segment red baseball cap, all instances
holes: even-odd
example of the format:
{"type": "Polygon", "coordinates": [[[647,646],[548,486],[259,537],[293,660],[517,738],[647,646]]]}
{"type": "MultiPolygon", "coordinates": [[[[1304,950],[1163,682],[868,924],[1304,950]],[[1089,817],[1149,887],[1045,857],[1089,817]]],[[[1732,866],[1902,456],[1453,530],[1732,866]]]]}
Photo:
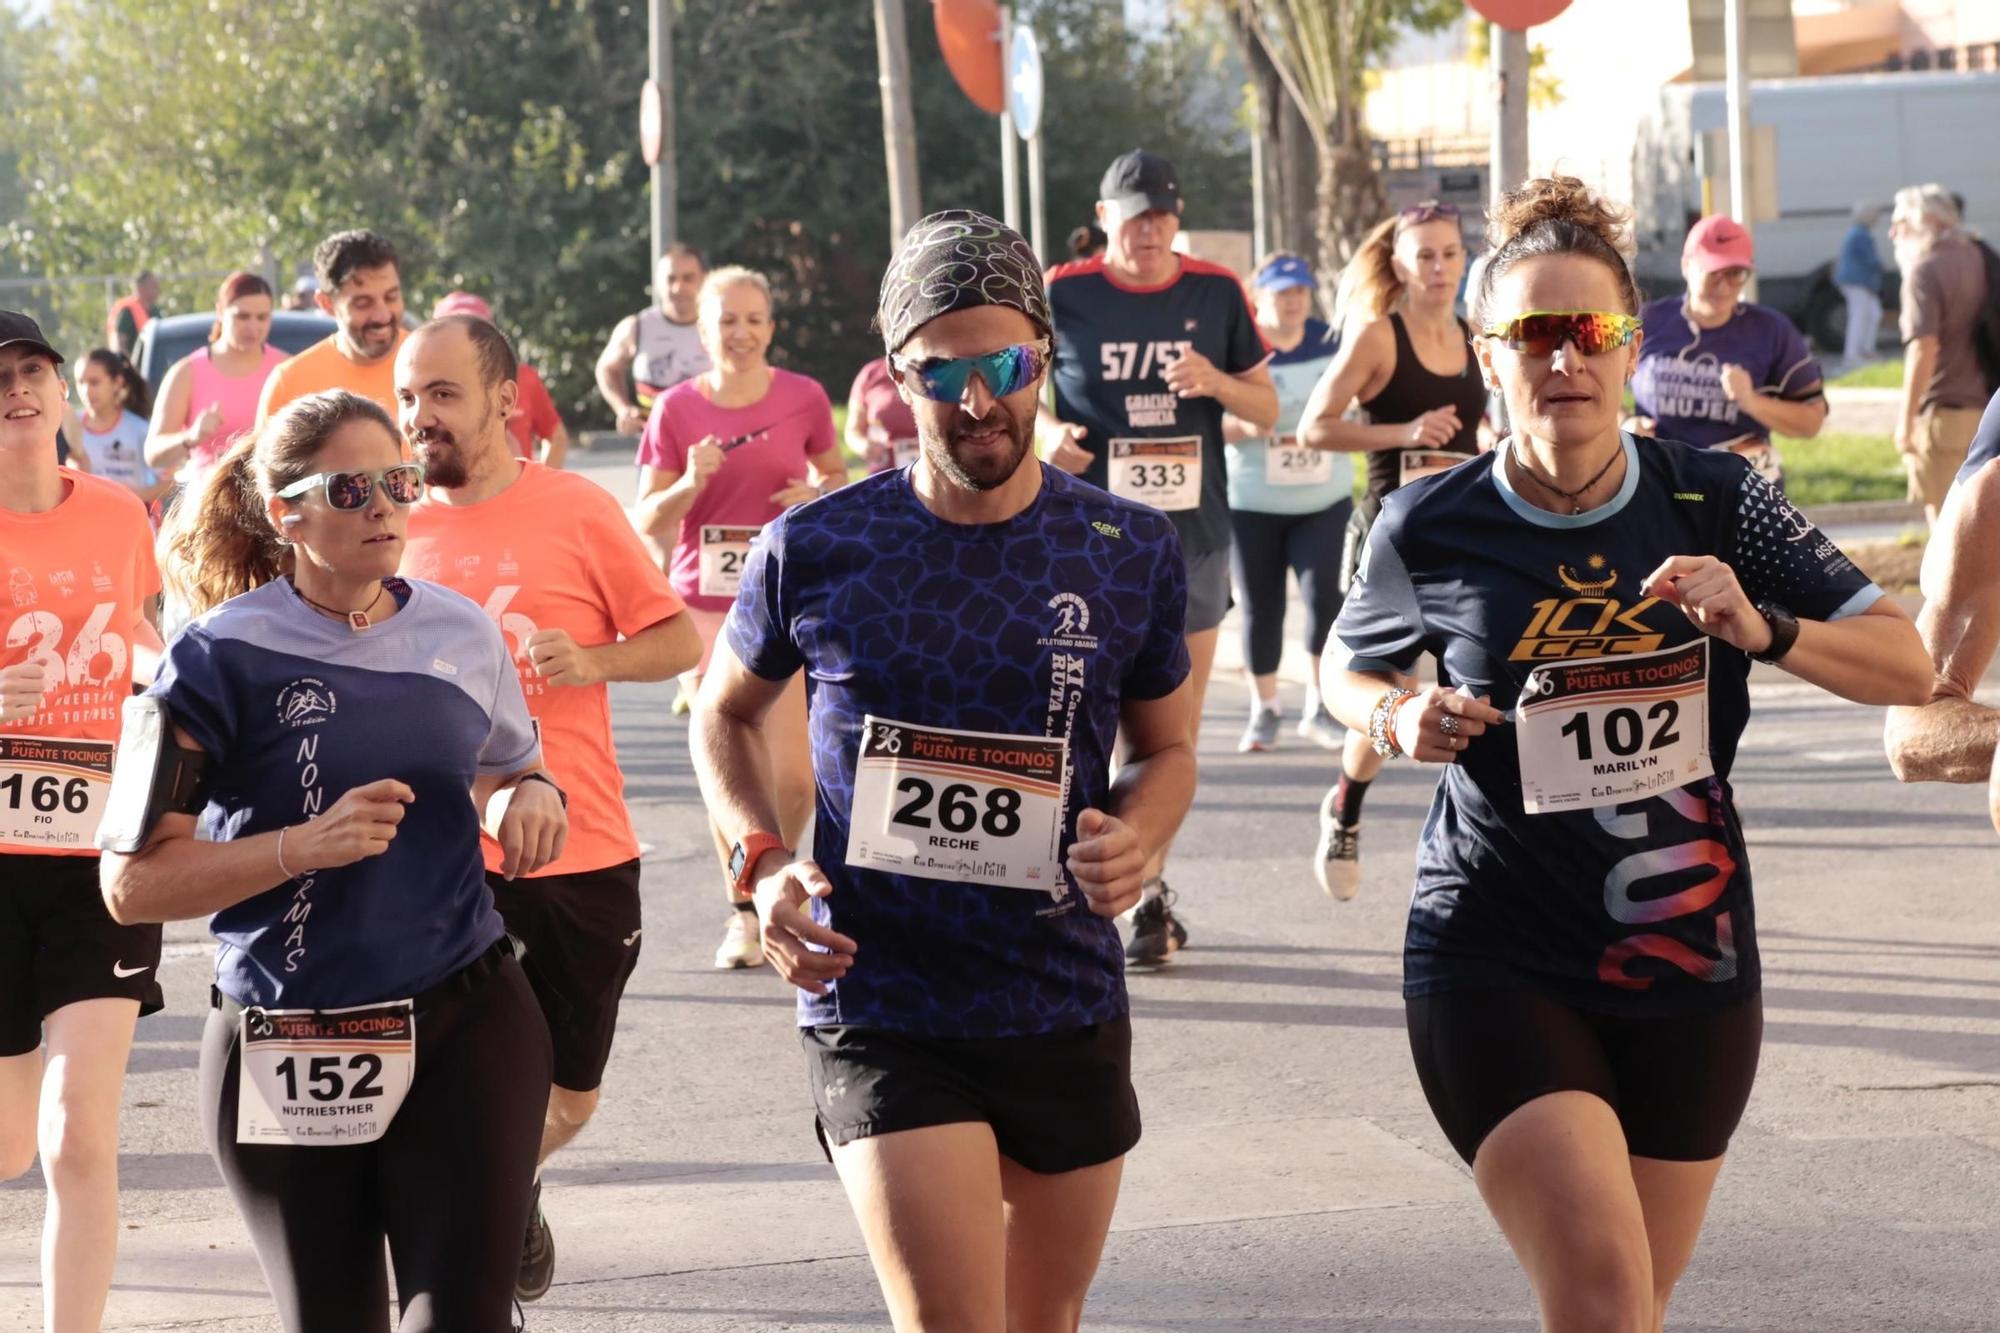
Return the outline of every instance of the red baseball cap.
{"type": "Polygon", "coordinates": [[[1754,265],[1754,251],[1750,234],[1735,219],[1722,215],[1703,217],[1690,231],[1685,242],[1682,256],[1684,265],[1692,265],[1703,272],[1739,267],[1748,268],[1754,265]]]}
{"type": "Polygon", "coordinates": [[[432,318],[441,318],[451,315],[469,315],[492,322],[491,308],[485,300],[471,293],[459,290],[447,294],[433,306],[432,318]]]}

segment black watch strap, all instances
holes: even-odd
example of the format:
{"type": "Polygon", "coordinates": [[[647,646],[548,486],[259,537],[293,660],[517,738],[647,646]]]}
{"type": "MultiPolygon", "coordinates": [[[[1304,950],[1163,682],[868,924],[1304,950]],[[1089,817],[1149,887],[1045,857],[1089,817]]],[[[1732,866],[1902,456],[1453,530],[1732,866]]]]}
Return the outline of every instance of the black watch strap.
{"type": "Polygon", "coordinates": [[[1768,664],[1779,664],[1796,643],[1800,631],[1797,619],[1788,609],[1774,602],[1765,601],[1756,604],[1756,609],[1771,628],[1772,641],[1762,653],[1751,654],[1753,660],[1768,664]]]}
{"type": "Polygon", "coordinates": [[[556,791],[563,808],[567,811],[568,803],[567,793],[550,777],[544,772],[538,770],[526,773],[515,782],[515,787],[528,781],[537,781],[544,782],[556,791]]]}

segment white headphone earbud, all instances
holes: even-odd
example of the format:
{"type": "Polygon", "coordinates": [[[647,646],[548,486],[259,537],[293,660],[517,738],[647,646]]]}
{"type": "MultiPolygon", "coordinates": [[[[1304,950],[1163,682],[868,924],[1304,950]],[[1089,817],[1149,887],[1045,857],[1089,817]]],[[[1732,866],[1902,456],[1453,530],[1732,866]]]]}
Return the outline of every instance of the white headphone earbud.
{"type": "Polygon", "coordinates": [[[281,517],[280,522],[283,526],[288,527],[294,526],[302,522],[302,516],[294,514],[288,514],[281,517]]]}

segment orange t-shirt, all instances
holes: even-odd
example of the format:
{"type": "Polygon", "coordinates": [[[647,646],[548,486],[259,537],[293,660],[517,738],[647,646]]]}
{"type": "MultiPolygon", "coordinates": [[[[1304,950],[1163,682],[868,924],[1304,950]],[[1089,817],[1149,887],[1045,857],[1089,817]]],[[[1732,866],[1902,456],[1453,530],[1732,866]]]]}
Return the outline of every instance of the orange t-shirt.
{"type": "Polygon", "coordinates": [[[394,347],[377,362],[363,364],[352,361],[339,350],[337,335],[332,335],[278,365],[267,378],[258,405],[256,424],[260,426],[286,404],[307,395],[335,389],[345,389],[378,402],[394,421],[397,417],[394,377],[395,360],[408,330],[399,330],[394,347]]]}
{"type": "MultiPolygon", "coordinates": [[[[608,686],[552,687],[536,675],[524,656],[524,641],[539,628],[562,628],[581,646],[593,647],[635,634],[684,609],[659,566],[650,558],[621,506],[607,491],[583,477],[521,460],[518,480],[497,496],[478,504],[457,507],[427,496],[411,510],[402,574],[441,584],[474,600],[498,623],[513,653],[530,712],[538,721],[546,767],[569,795],[569,838],[564,854],[539,874],[570,874],[602,869],[637,857],[638,843],[623,797],[623,775],[617,764],[608,686]]],[[[483,837],[486,865],[497,870],[502,859],[497,843],[483,837]]]]}
{"type": "Polygon", "coordinates": [[[0,599],[0,668],[39,658],[52,679],[38,711],[20,722],[0,725],[0,851],[97,856],[90,837],[103,799],[108,792],[109,753],[43,744],[64,741],[116,742],[121,729],[121,705],[131,692],[134,642],[146,603],[161,587],[146,508],[128,489],[116,482],[61,468],[69,492],[55,508],[38,514],[0,509],[0,567],[8,581],[0,599]]]}

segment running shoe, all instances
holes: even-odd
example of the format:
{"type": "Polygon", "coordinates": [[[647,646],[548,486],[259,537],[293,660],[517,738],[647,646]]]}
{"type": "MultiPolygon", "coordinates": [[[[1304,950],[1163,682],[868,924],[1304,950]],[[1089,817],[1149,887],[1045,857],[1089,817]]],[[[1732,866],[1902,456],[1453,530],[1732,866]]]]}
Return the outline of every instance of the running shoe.
{"type": "Polygon", "coordinates": [[[531,1215],[525,1236],[520,1266],[515,1287],[516,1299],[522,1302],[533,1302],[546,1294],[552,1283],[555,1255],[552,1232],[540,1206],[542,1182],[536,1179],[531,1197],[531,1215]]]}
{"type": "Polygon", "coordinates": [[[1133,934],[1126,948],[1127,967],[1142,970],[1160,967],[1187,942],[1187,931],[1171,911],[1176,895],[1162,883],[1158,894],[1143,901],[1134,911],[1132,917],[1133,934]]]}
{"type": "Polygon", "coordinates": [[[1351,825],[1341,823],[1335,813],[1336,788],[1329,790],[1322,802],[1319,814],[1320,834],[1314,865],[1316,879],[1324,892],[1338,901],[1349,901],[1357,895],[1361,882],[1358,823],[1351,825]]]}
{"type": "Polygon", "coordinates": [[[1259,708],[1252,716],[1238,747],[1238,753],[1266,752],[1275,748],[1280,724],[1280,715],[1274,708],[1259,708]]]}
{"type": "Polygon", "coordinates": [[[724,937],[715,954],[714,965],[717,969],[726,970],[755,968],[764,962],[757,913],[731,909],[724,937]]]}
{"type": "Polygon", "coordinates": [[[1296,732],[1303,738],[1313,742],[1325,750],[1337,752],[1343,749],[1347,730],[1321,704],[1316,710],[1302,718],[1296,732]]]}

